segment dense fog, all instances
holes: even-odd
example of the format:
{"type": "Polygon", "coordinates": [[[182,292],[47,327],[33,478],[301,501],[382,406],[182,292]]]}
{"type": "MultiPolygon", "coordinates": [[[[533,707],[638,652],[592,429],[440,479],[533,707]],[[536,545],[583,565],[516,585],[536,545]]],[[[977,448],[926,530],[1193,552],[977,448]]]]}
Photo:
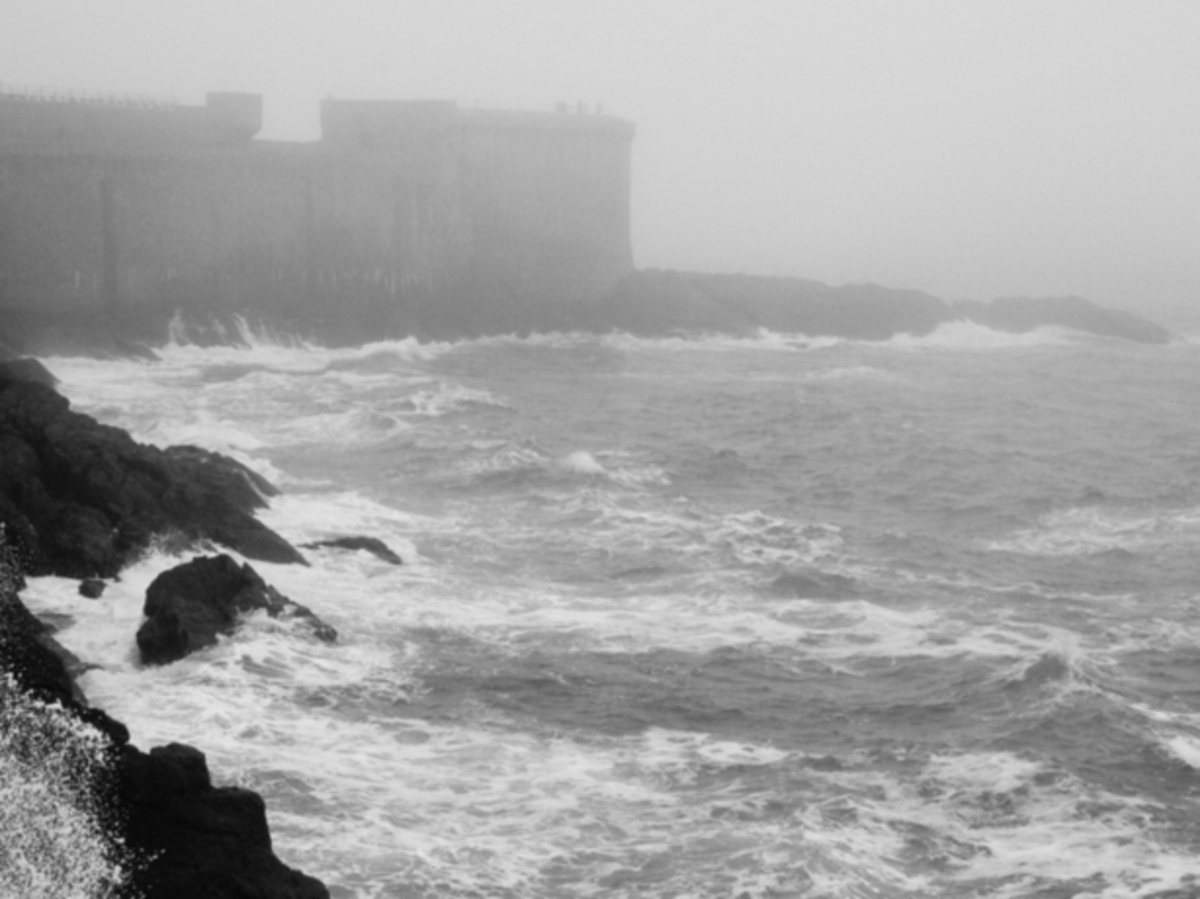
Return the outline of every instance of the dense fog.
{"type": "Polygon", "coordinates": [[[355,0],[351,3],[220,0],[116,0],[86,5],[63,0],[7,0],[0,32],[0,82],[167,95],[198,103],[210,89],[264,93],[267,138],[314,138],[320,97],[454,100],[462,105],[608,112],[636,121],[633,210],[634,248],[638,266],[799,275],[839,283],[866,281],[922,289],[950,299],[1076,293],[1103,302],[1157,311],[1191,304],[1200,287],[1200,180],[1193,175],[1200,152],[1200,58],[1194,53],[1200,6],[1189,2],[976,2],[953,0],[849,2],[666,0],[600,3],[557,0],[355,0]]]}

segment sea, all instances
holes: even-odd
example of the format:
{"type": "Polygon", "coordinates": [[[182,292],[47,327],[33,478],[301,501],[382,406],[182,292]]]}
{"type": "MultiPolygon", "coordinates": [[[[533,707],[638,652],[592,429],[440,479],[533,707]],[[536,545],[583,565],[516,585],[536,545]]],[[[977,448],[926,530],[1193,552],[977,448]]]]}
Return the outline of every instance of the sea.
{"type": "Polygon", "coordinates": [[[264,796],[276,854],[327,883],[335,899],[617,899],[1200,897],[1200,338],[1154,347],[1051,328],[1014,336],[960,321],[926,336],[863,342],[763,332],[744,337],[643,337],[566,333],[433,342],[404,339],[335,350],[243,326],[225,346],[194,347],[179,333],[154,361],[46,357],[73,407],[152,445],[195,444],[239,459],[282,489],[260,517],[295,545],[357,534],[380,539],[404,559],[398,567],[362,550],[306,549],[311,567],[249,562],[270,583],[338,629],[336,644],[317,643],[297,623],[252,616],[220,644],[164,667],[141,667],[134,644],[147,586],[158,573],[196,554],[164,539],[92,601],[66,578],[34,578],[23,596],[34,611],[59,615],[59,640],[91,667],[80,683],[92,702],[127,724],[140,748],[180,741],[203,749],[216,784],[249,787],[264,796]]]}

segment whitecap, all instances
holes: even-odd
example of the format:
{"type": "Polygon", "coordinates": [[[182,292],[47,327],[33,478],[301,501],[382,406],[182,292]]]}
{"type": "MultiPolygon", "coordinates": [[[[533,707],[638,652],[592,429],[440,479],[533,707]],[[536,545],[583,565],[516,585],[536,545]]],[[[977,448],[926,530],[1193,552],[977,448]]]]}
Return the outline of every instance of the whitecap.
{"type": "Polygon", "coordinates": [[[1002,538],[984,542],[984,548],[992,551],[1044,556],[1073,556],[1115,551],[1131,552],[1181,542],[1192,544],[1200,541],[1200,515],[1195,508],[1179,510],[1157,510],[1148,513],[1129,510],[1113,510],[1091,505],[1056,510],[1042,516],[1033,527],[1019,529],[1002,538]]]}
{"type": "Polygon", "coordinates": [[[897,349],[926,349],[930,348],[964,350],[995,350],[1067,345],[1078,342],[1080,334],[1069,329],[1056,326],[1044,326],[1020,333],[1015,333],[993,329],[968,320],[957,320],[943,323],[927,335],[899,334],[882,344],[897,349]]]}

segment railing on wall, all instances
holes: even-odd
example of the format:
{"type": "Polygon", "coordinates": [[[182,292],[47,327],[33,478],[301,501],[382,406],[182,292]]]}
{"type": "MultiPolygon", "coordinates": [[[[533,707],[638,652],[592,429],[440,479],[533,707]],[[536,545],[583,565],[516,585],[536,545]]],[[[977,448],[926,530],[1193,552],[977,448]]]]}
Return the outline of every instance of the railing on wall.
{"type": "Polygon", "coordinates": [[[111,106],[130,108],[157,108],[174,107],[182,105],[177,98],[138,94],[124,94],[76,90],[42,86],[6,83],[0,82],[0,100],[9,99],[111,106]]]}

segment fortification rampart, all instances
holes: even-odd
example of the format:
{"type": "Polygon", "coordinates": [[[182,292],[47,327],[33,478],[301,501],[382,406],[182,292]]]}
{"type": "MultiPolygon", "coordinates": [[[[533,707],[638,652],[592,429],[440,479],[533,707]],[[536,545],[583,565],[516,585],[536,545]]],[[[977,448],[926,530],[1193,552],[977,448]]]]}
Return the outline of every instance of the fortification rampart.
{"type": "Polygon", "coordinates": [[[50,310],[246,309],[311,317],[353,313],[369,319],[417,319],[448,310],[482,319],[601,295],[632,269],[629,229],[630,146],[634,127],[614,117],[460,110],[448,102],[323,101],[321,140],[310,144],[252,141],[261,123],[261,101],[252,95],[214,94],[203,107],[60,102],[0,95],[0,308],[50,310]]]}

